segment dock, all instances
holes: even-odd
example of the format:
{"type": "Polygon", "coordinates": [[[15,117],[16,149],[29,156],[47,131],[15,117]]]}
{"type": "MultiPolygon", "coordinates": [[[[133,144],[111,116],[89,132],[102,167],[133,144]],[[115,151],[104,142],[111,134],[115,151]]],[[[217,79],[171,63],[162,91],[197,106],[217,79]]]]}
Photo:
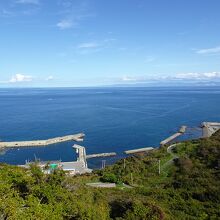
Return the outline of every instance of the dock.
{"type": "Polygon", "coordinates": [[[169,143],[178,137],[182,135],[183,134],[179,132],[174,134],[162,141],[160,143],[161,146],[165,145],[169,143]]]}
{"type": "Polygon", "coordinates": [[[160,145],[163,146],[171,142],[178,137],[184,134],[186,131],[187,126],[181,126],[181,127],[178,132],[170,136],[164,140],[160,142],[160,145]]]}
{"type": "MultiPolygon", "coordinates": [[[[77,159],[76,161],[65,162],[59,161],[37,161],[37,164],[42,170],[45,174],[49,174],[54,171],[53,170],[57,169],[61,169],[68,173],[70,175],[75,175],[80,174],[91,173],[92,171],[92,169],[88,168],[87,162],[86,159],[86,151],[85,147],[78,145],[74,144],[73,149],[75,149],[77,154],[78,154],[77,159]]],[[[26,164],[22,165],[18,165],[19,167],[30,168],[30,165],[34,163],[35,162],[27,162],[26,160],[26,164]]]]}
{"type": "Polygon", "coordinates": [[[145,152],[155,149],[152,147],[145,147],[147,148],[142,148],[130,150],[124,151],[125,154],[131,154],[145,152]]]}
{"type": "Polygon", "coordinates": [[[70,135],[59,137],[53,138],[45,140],[41,140],[25,141],[6,142],[0,142],[0,148],[8,148],[29,147],[33,147],[46,146],[63,142],[71,141],[75,141],[80,142],[78,141],[83,141],[83,139],[85,135],[84,133],[79,133],[77,134],[70,135]]]}
{"type": "Polygon", "coordinates": [[[92,154],[86,156],[86,159],[88,159],[100,157],[109,157],[118,155],[114,152],[109,152],[111,153],[106,153],[92,154]]]}
{"type": "Polygon", "coordinates": [[[220,129],[220,123],[218,122],[203,122],[201,128],[202,126],[203,138],[204,138],[212,136],[212,135],[220,129]]]}

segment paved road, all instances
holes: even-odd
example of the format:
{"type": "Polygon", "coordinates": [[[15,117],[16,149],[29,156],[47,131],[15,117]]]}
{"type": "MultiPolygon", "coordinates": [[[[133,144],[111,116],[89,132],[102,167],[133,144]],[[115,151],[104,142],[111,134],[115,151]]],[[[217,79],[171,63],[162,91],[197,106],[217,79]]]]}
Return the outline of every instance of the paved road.
{"type": "Polygon", "coordinates": [[[167,154],[168,152],[171,156],[172,154],[172,158],[164,164],[162,164],[164,165],[160,168],[163,169],[169,165],[173,163],[174,159],[177,159],[179,157],[175,154],[174,154],[172,150],[178,145],[181,143],[176,143],[178,144],[173,144],[167,147],[167,154]]]}
{"type": "Polygon", "coordinates": [[[116,184],[114,183],[107,183],[98,182],[94,183],[88,183],[85,185],[98,188],[112,188],[116,187],[116,184]]]}
{"type": "Polygon", "coordinates": [[[172,151],[176,146],[180,144],[181,143],[176,143],[178,144],[173,144],[167,147],[167,153],[171,154],[172,156],[176,156],[172,151]]]}

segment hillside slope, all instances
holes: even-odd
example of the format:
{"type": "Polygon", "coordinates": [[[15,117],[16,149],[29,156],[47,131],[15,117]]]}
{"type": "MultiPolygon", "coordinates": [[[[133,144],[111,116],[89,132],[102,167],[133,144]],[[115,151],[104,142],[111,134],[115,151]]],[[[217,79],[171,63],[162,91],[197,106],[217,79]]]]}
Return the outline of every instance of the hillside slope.
{"type": "Polygon", "coordinates": [[[172,150],[167,152],[167,147],[153,150],[151,153],[134,156],[119,161],[115,164],[107,167],[103,170],[96,171],[89,175],[70,177],[66,176],[63,171],[56,170],[52,175],[44,175],[37,166],[32,166],[30,170],[26,170],[13,166],[2,164],[0,166],[0,219],[92,219],[96,220],[115,219],[119,220],[122,219],[138,220],[145,219],[220,219],[220,131],[210,138],[187,142],[176,145],[172,150]],[[117,187],[112,189],[99,189],[86,186],[86,183],[100,181],[117,182],[117,187]],[[133,188],[126,188],[122,183],[130,184],[133,188]],[[160,161],[160,175],[159,172],[159,159],[160,161]]]}

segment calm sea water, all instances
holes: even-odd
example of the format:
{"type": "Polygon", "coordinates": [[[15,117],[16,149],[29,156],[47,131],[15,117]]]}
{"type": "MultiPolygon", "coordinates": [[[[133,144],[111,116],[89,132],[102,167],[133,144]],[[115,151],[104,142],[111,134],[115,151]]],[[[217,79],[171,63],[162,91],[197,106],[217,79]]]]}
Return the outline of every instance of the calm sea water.
{"type": "MultiPolygon", "coordinates": [[[[59,89],[0,89],[0,139],[6,141],[25,140],[44,139],[81,132],[86,134],[85,141],[81,144],[85,146],[88,153],[110,152],[114,151],[121,155],[124,150],[150,146],[158,146],[161,140],[174,132],[183,124],[195,127],[200,125],[201,121],[220,121],[220,87],[188,88],[121,88],[59,89]]],[[[76,156],[72,148],[73,142],[68,142],[45,147],[12,149],[8,150],[0,156],[0,162],[4,162],[12,164],[23,164],[26,159],[32,160],[36,157],[42,160],[54,160],[61,159],[65,161],[75,160],[76,156]]],[[[100,166],[100,159],[89,160],[90,167],[96,167],[100,166]]]]}

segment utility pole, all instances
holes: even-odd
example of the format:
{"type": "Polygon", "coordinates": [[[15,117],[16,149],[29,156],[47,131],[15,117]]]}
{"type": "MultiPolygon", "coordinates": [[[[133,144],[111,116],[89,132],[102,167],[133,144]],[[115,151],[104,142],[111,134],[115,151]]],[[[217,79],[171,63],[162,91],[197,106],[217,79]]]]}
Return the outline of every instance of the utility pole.
{"type": "Polygon", "coordinates": [[[158,165],[158,173],[160,176],[161,170],[160,160],[159,158],[158,165]]]}
{"type": "Polygon", "coordinates": [[[106,160],[102,160],[102,169],[104,169],[106,164],[106,160]]]}
{"type": "Polygon", "coordinates": [[[37,162],[37,159],[36,154],[34,154],[35,162],[37,162]]]}
{"type": "Polygon", "coordinates": [[[130,175],[131,179],[131,183],[133,186],[133,174],[132,173],[130,175]]]}
{"type": "Polygon", "coordinates": [[[124,170],[126,166],[125,162],[125,159],[124,158],[123,165],[124,170]]]}

